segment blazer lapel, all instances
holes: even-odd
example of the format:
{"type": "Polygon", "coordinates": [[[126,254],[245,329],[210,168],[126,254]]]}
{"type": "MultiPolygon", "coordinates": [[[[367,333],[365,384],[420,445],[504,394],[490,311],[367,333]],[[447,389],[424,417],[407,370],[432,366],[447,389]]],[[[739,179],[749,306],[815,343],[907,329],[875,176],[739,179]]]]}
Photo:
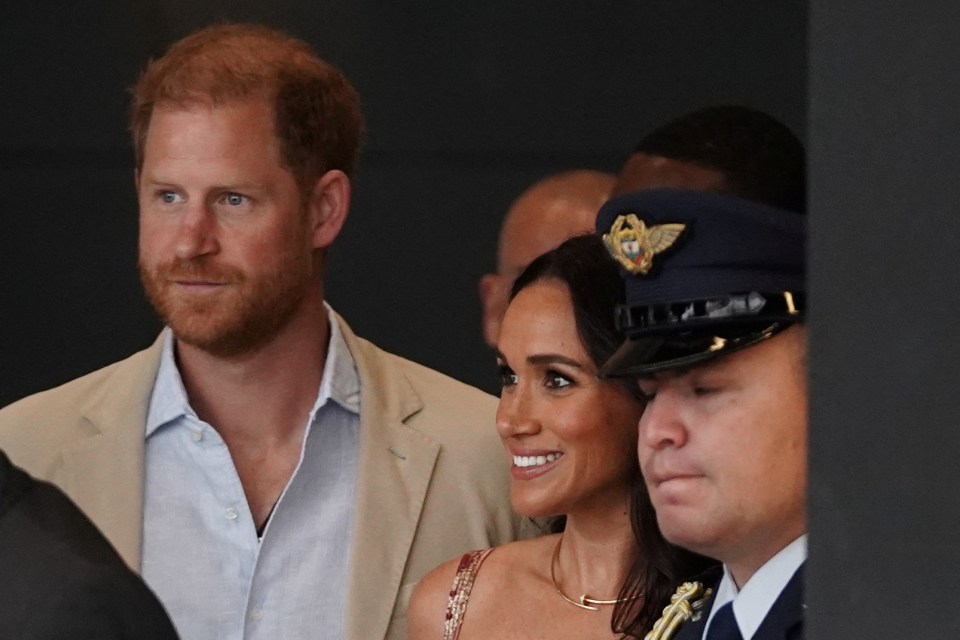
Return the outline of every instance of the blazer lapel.
{"type": "Polygon", "coordinates": [[[434,466],[440,447],[438,443],[403,423],[422,408],[422,401],[390,358],[369,343],[355,336],[337,315],[346,342],[356,363],[361,383],[360,444],[349,583],[348,587],[347,636],[351,638],[381,638],[385,636],[391,619],[434,466]]]}
{"type": "Polygon", "coordinates": [[[61,465],[52,472],[51,480],[63,488],[105,535],[130,567],[139,572],[141,556],[145,430],[147,409],[159,362],[162,344],[162,335],[149,349],[138,353],[119,364],[82,408],[80,420],[83,436],[63,449],[61,465]]]}

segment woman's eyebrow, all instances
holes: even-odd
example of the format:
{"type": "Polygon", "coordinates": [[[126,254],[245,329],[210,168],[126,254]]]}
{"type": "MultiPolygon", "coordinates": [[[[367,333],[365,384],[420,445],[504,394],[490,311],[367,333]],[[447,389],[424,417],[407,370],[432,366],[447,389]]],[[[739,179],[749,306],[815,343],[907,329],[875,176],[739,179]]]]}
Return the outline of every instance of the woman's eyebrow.
{"type": "Polygon", "coordinates": [[[579,370],[583,370],[583,365],[575,360],[559,354],[549,354],[539,354],[528,356],[527,360],[528,364],[537,365],[555,364],[558,363],[573,367],[579,370]]]}

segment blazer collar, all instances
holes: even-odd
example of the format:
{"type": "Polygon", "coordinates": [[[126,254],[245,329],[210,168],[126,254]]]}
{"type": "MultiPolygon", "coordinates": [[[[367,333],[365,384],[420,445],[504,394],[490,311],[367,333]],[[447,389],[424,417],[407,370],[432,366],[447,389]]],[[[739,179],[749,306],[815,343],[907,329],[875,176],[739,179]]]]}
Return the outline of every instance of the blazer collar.
{"type": "Polygon", "coordinates": [[[438,442],[404,423],[423,408],[423,402],[406,377],[396,358],[353,334],[341,318],[337,316],[345,341],[355,360],[361,383],[360,444],[347,614],[348,637],[375,638],[385,636],[395,608],[408,558],[440,446],[438,442]]]}
{"type": "MultiPolygon", "coordinates": [[[[357,366],[361,387],[360,446],[347,611],[348,637],[384,637],[393,614],[417,526],[440,447],[438,442],[404,423],[423,408],[423,403],[395,358],[354,334],[339,315],[333,314],[357,366]]],[[[119,363],[82,408],[84,437],[62,450],[62,463],[50,479],[64,488],[98,525],[130,567],[139,569],[141,558],[145,426],[149,400],[162,351],[162,335],[152,346],[119,363]]]]}
{"type": "Polygon", "coordinates": [[[52,473],[51,480],[62,487],[99,527],[130,567],[139,570],[141,556],[145,425],[148,405],[159,362],[162,345],[162,335],[152,346],[119,363],[100,384],[81,408],[81,426],[84,435],[63,449],[61,465],[52,473]]]}

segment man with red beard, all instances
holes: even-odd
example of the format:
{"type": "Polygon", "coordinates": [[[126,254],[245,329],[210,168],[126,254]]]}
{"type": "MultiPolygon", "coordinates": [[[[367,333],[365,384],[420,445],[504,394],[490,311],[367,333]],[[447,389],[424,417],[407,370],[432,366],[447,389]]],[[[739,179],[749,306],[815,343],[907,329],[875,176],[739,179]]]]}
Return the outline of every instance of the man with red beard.
{"type": "Polygon", "coordinates": [[[344,76],[296,39],[262,26],[224,25],[204,29],[174,44],[163,57],[150,64],[134,88],[132,115],[140,221],[140,270],[146,294],[168,327],[151,348],[63,386],[21,401],[0,412],[0,443],[22,467],[61,486],[103,531],[131,567],[138,569],[163,602],[183,638],[402,638],[407,599],[420,575],[451,556],[512,540],[518,527],[509,507],[507,468],[493,428],[495,400],[437,373],[384,352],[356,336],[324,301],[324,256],[347,217],[353,171],[363,127],[358,97],[344,76]]]}

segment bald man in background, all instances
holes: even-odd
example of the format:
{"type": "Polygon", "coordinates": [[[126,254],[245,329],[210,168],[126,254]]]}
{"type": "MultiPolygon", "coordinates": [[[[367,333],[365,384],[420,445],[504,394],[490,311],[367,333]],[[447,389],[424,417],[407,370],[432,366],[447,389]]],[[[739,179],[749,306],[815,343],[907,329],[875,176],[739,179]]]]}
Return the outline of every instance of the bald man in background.
{"type": "Polygon", "coordinates": [[[573,170],[548,176],[528,187],[511,205],[502,223],[498,244],[497,273],[486,273],[480,280],[479,289],[483,310],[483,326],[485,342],[495,348],[499,337],[500,326],[513,282],[530,262],[543,253],[554,248],[570,237],[584,233],[592,232],[597,211],[607,199],[616,179],[615,175],[591,170],[573,170]]]}

